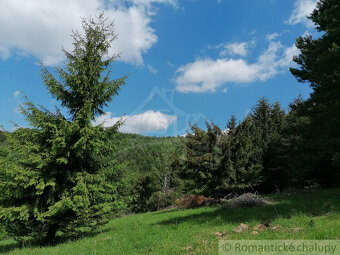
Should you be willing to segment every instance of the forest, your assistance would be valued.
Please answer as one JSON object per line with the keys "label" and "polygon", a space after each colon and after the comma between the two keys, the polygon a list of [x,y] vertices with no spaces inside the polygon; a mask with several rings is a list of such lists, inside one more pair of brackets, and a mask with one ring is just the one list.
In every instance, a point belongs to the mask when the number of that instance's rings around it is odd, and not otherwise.
{"label": "forest", "polygon": [[237,119],[234,115],[225,120],[226,125],[222,127],[206,120],[204,128],[193,123],[185,136],[169,137],[150,137],[119,132],[120,121],[112,127],[92,126],[94,117],[103,113],[104,107],[109,103],[126,81],[127,75],[113,80],[109,68],[118,56],[105,57],[115,34],[102,16],[82,21],[85,36],[74,32],[74,48],[72,52],[64,52],[67,59],[65,67],[59,67],[52,71],[42,65],[42,79],[52,97],[59,101],[61,106],[68,110],[68,116],[64,116],[60,110],[52,112],[27,100],[21,110],[31,128],[18,128],[12,132],[1,130],[0,135],[0,239],[8,236],[20,242],[29,237],[43,244],[53,244],[59,236],[68,237],[81,236],[92,232],[112,219],[125,215],[159,210],[176,206],[177,200],[189,195],[201,195],[217,201],[231,194],[242,194],[247,192],[265,194],[295,190],[338,187],[340,181],[340,6],[338,0],[320,0],[310,17],[321,34],[319,38],[304,35],[296,39],[296,47],[302,52],[292,60],[297,64],[289,70],[298,81],[307,83],[313,89],[310,97],[305,100],[298,96],[290,105],[286,112],[278,102],[271,102],[261,97],[244,119]]}

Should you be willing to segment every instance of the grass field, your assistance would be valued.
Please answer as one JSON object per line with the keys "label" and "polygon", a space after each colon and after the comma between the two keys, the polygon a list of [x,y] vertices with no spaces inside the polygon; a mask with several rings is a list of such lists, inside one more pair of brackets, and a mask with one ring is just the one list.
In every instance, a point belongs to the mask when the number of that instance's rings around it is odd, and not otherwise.
{"label": "grass field", "polygon": [[[74,255],[87,254],[99,255],[106,254],[144,254],[217,254],[217,244],[219,239],[336,239],[340,239],[340,189],[329,189],[309,192],[287,193],[270,196],[276,201],[274,205],[247,209],[232,209],[224,206],[205,207],[194,209],[184,209],[168,210],[129,216],[112,220],[98,235],[64,243],[51,247],[17,247],[14,241],[8,240],[0,242],[0,254],[16,254],[20,255],[27,254],[37,255],[70,254]],[[266,223],[272,226],[280,225],[283,229],[275,231],[269,228],[254,236],[251,230],[240,233],[232,231],[241,223],[248,224],[250,228],[260,223]],[[219,237],[216,232],[225,234]]]}

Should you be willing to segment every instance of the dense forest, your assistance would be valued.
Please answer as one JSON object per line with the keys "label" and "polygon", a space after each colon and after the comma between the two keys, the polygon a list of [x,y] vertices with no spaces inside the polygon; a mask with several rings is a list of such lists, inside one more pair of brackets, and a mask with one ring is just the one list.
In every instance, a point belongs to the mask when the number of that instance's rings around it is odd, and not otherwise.
{"label": "dense forest", "polygon": [[113,217],[128,213],[137,213],[161,209],[173,205],[176,199],[191,194],[196,194],[218,198],[231,193],[257,192],[264,193],[277,192],[292,188],[326,187],[339,186],[340,176],[340,20],[340,3],[336,0],[320,0],[310,18],[320,33],[320,38],[314,39],[310,36],[304,36],[297,39],[296,44],[301,53],[293,59],[297,66],[289,70],[301,82],[308,82],[313,91],[306,101],[298,97],[290,105],[288,111],[284,111],[279,102],[270,102],[264,98],[259,99],[247,116],[242,121],[231,115],[224,128],[207,121],[204,128],[193,123],[186,136],[157,138],[117,132],[120,123],[111,128],[93,127],[91,123],[95,116],[103,113],[103,108],[116,94],[126,77],[110,80],[109,72],[102,74],[116,58],[104,58],[110,43],[115,37],[105,24],[105,20],[82,20],[86,38],[74,33],[75,47],[74,52],[65,52],[68,61],[65,69],[60,68],[56,70],[63,83],[59,82],[46,68],[42,66],[44,83],[51,94],[67,108],[71,117],[67,119],[60,113],[38,108],[29,100],[22,110],[32,128],[19,128],[13,132],[1,131],[0,136],[0,221],[8,234],[18,239],[28,236],[52,243],[59,231],[67,235],[77,235],[95,229]]}

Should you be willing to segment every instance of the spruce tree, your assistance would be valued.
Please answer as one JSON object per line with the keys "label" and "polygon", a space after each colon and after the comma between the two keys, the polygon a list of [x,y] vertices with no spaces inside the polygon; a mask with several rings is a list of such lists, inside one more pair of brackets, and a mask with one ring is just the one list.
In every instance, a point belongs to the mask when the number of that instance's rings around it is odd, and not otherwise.
{"label": "spruce tree", "polygon": [[236,183],[236,175],[237,177],[235,166],[235,147],[236,143],[235,134],[237,126],[237,120],[235,115],[232,115],[229,120],[226,127],[226,131],[223,133],[223,137],[221,145],[222,154],[221,165],[222,163],[223,173],[222,183],[224,192],[226,192],[231,190],[235,187]]}
{"label": "spruce tree", "polygon": [[221,156],[221,147],[220,145],[222,132],[215,124],[206,122],[207,131],[201,129],[196,125],[191,126],[192,133],[188,133],[184,140],[184,147],[186,151],[185,164],[184,162],[185,167],[183,175],[187,182],[188,191],[193,193],[206,195],[209,196],[213,196],[220,191],[222,179]]}
{"label": "spruce tree", "polygon": [[235,179],[234,183],[233,188],[238,191],[252,190],[261,183],[259,177],[263,167],[262,164],[262,153],[263,151],[261,145],[261,134],[250,114],[248,114],[244,120],[237,126],[234,137],[235,141],[233,152],[234,157]]}
{"label": "spruce tree", "polygon": [[127,76],[111,80],[111,65],[119,55],[108,56],[108,51],[112,41],[116,38],[112,23],[108,23],[101,13],[97,18],[82,19],[82,26],[85,33],[73,32],[74,48],[72,52],[64,51],[66,58],[65,66],[55,68],[56,78],[46,67],[42,65],[42,78],[51,95],[61,103],[68,111],[68,116],[63,116],[59,110],[51,112],[41,107],[39,108],[29,101],[22,107],[22,111],[32,128],[21,128],[8,137],[13,151],[11,159],[2,160],[0,174],[0,222],[5,226],[8,233],[18,239],[28,236],[50,243],[55,242],[57,232],[65,235],[76,234],[82,231],[92,231],[108,221],[119,205],[115,185],[110,182],[110,178],[115,170],[114,166],[109,164],[107,157],[111,150],[110,144],[106,139],[117,130],[117,125],[105,131],[101,126],[93,127],[91,121],[99,114],[103,114],[103,107],[117,94],[120,87],[124,82]]}
{"label": "spruce tree", "polygon": [[271,105],[266,99],[262,98],[258,102],[254,108],[252,114],[257,131],[258,139],[255,143],[261,151],[262,172],[261,173],[261,191],[269,192],[276,189],[280,189],[287,184],[288,174],[287,176],[288,169],[286,165],[286,160],[283,154],[284,145],[283,128],[285,117],[285,112],[281,109],[281,105],[277,102]]}
{"label": "spruce tree", "polygon": [[300,159],[304,162],[304,170],[310,172],[310,179],[316,178],[320,184],[326,185],[339,184],[340,178],[340,116],[339,112],[340,106],[340,12],[340,2],[337,0],[320,0],[317,4],[316,8],[309,18],[313,21],[317,30],[322,33],[315,39],[310,36],[304,36],[297,39],[296,44],[297,48],[301,50],[300,55],[293,58],[299,67],[290,69],[291,73],[301,82],[308,82],[313,90],[309,99],[300,105],[299,116],[303,119],[308,117],[308,122],[299,132],[302,138]]}

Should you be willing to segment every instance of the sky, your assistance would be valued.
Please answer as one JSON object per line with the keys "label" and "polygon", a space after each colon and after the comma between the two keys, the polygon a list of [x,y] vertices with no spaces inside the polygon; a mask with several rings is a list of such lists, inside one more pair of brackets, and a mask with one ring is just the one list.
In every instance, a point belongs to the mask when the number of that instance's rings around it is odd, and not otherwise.
{"label": "sky", "polygon": [[105,114],[92,121],[94,125],[110,126],[122,119],[125,123],[120,127],[121,132],[155,136],[172,136],[183,135],[190,130],[190,124],[197,124],[203,128],[205,121],[212,121],[224,129],[230,116],[234,113],[240,121],[250,112],[258,99],[265,97],[271,102],[279,101],[284,109],[288,110],[289,103],[299,96],[308,98],[311,91],[308,85],[299,83],[289,72],[289,67],[295,66],[291,59],[300,53],[294,44],[297,37],[305,35],[317,36],[314,25],[307,17],[315,7],[316,0],[57,0],[0,0],[0,9],[4,10],[0,16],[0,124],[5,130],[13,131],[17,126],[30,127],[17,107],[24,102],[26,95],[35,105],[41,105],[52,111],[59,103],[51,97],[41,79],[39,63],[42,61],[50,70],[57,66],[63,66],[65,59],[61,49],[72,50],[72,30],[81,31],[81,17],[92,17],[104,11],[104,15],[115,23],[115,31],[118,36],[110,48],[109,54],[120,53],[121,57],[113,65],[112,80],[129,73],[125,84],[104,110]]}

